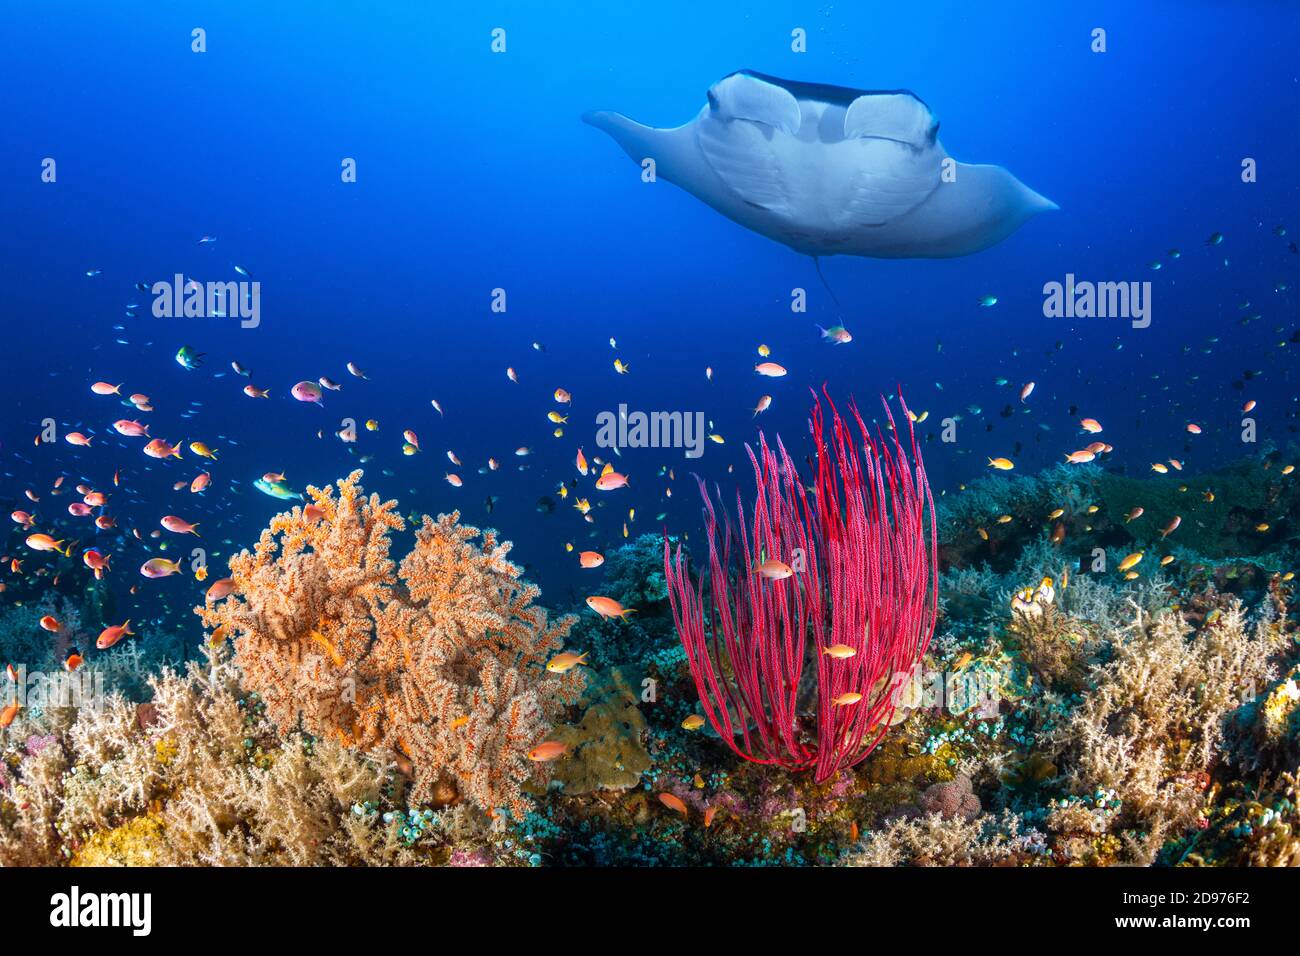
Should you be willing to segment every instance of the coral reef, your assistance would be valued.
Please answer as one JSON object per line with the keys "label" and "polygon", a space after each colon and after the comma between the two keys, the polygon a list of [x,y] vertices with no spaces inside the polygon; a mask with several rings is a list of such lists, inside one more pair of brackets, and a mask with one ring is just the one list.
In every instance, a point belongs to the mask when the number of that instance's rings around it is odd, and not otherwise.
{"label": "coral reef", "polygon": [[567,794],[584,794],[593,792],[626,790],[636,785],[651,765],[651,758],[644,745],[647,724],[637,705],[638,698],[621,669],[612,669],[599,679],[591,682],[580,703],[586,709],[576,722],[554,728],[549,738],[567,744],[568,752],[554,767],[551,783]]}
{"label": "coral reef", "polygon": [[1289,641],[1269,624],[1247,625],[1240,603],[1232,601],[1223,615],[1197,632],[1180,613],[1163,614],[1149,627],[1135,619],[1131,638],[1116,644],[1113,659],[1099,668],[1083,701],[1044,741],[1048,757],[1071,768],[1069,783],[1073,793],[1113,792],[1124,808],[1116,823],[1142,832],[1147,848],[1139,855],[1148,860],[1169,836],[1196,823],[1221,743],[1225,718],[1274,673],[1270,661]]}
{"label": "coral reef", "polygon": [[[0,864],[512,865],[1271,866],[1300,864],[1300,656],[1288,538],[1261,540],[1229,557],[1216,545],[1168,546],[1172,562],[1151,564],[1150,541],[1112,521],[1097,565],[1083,523],[1056,542],[1051,521],[986,523],[1000,548],[940,574],[936,634],[898,700],[890,731],[865,761],[826,779],[737,759],[701,714],[697,690],[674,634],[664,592],[662,539],[647,537],[612,552],[610,595],[645,612],[626,623],[584,614],[568,641],[571,650],[601,650],[602,665],[551,675],[543,667],[564,641],[569,619],[547,617],[494,534],[460,526],[455,515],[420,521],[411,552],[399,562],[388,551],[403,523],[390,504],[362,495],[355,475],[274,520],[255,550],[232,559],[235,592],[199,609],[210,629],[203,662],[157,672],[155,652],[135,639],[89,657],[80,670],[105,692],[84,701],[29,700],[0,732]],[[57,669],[58,657],[35,621],[52,612],[83,640],[96,611],[63,594],[38,608],[29,599],[0,611],[0,637],[18,658]],[[992,515],[1036,511],[1056,493],[1084,513],[1094,503],[1084,469],[1051,478],[976,483]],[[559,760],[535,766],[526,752],[543,738],[567,745]],[[970,548],[968,526],[947,525],[940,550]],[[1225,474],[1212,479],[1220,499],[1250,501]],[[1116,568],[1135,543],[1149,553],[1133,574]],[[504,733],[512,714],[525,734]]]}
{"label": "coral reef", "polygon": [[373,808],[396,805],[400,779],[393,770],[330,739],[315,740],[298,732],[279,736],[258,699],[240,690],[234,670],[217,659],[206,668],[191,662],[184,674],[166,670],[151,680],[152,701],[137,705],[116,694],[97,708],[83,707],[69,723],[28,725],[26,744],[5,748],[6,779],[0,791],[0,863],[13,866],[68,862],[77,865],[338,865],[422,863],[427,854],[409,845],[394,828],[381,826]]}
{"label": "coral reef", "polygon": [[539,592],[507,558],[511,546],[485,531],[459,524],[459,514],[423,519],[412,550],[398,566],[389,555],[391,533],[405,527],[394,503],[363,496],[357,471],[333,487],[307,489],[312,503],[275,516],[255,547],[230,559],[234,593],[196,609],[209,629],[232,638],[245,686],[260,693],[272,721],[285,732],[296,727],[365,751],[383,749],[402,756],[412,767],[415,801],[427,801],[450,783],[461,797],[492,813],[503,807],[520,820],[530,805],[521,788],[534,772],[527,752],[541,742],[565,705],[577,700],[584,679],[579,670],[552,675],[544,668],[549,657],[561,649],[574,619],[551,620],[534,602]]}

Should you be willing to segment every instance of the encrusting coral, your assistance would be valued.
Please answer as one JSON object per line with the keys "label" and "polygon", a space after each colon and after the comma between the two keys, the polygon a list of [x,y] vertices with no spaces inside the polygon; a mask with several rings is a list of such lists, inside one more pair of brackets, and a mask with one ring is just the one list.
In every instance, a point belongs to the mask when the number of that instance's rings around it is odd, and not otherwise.
{"label": "encrusting coral", "polygon": [[531,805],[521,789],[534,773],[528,752],[543,740],[564,707],[578,699],[585,681],[578,669],[555,675],[544,669],[548,658],[561,649],[575,618],[552,620],[534,602],[540,593],[507,558],[511,545],[487,531],[459,524],[459,513],[423,519],[412,550],[398,566],[389,555],[391,532],[405,527],[394,502],[363,496],[359,470],[333,487],[307,489],[312,502],[275,516],[252,552],[243,551],[229,561],[235,589],[228,598],[195,609],[209,629],[232,637],[245,686],[261,694],[271,720],[284,732],[296,726],[363,751],[389,750],[409,762],[415,802],[466,798],[491,813],[503,807],[520,820]]}

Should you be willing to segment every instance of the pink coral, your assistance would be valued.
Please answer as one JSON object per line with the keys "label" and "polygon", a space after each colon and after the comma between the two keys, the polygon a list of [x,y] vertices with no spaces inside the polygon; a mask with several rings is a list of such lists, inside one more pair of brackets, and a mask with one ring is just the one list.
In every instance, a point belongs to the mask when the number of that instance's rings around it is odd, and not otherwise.
{"label": "pink coral", "polygon": [[968,822],[977,818],[982,810],[979,798],[972,791],[972,784],[968,775],[960,774],[951,781],[934,784],[922,793],[919,802],[921,811],[926,814],[937,813],[946,819],[959,818]]}
{"label": "pink coral", "polygon": [[[724,513],[721,532],[715,508],[701,480],[710,571],[693,582],[680,544],[674,554],[665,537],[665,572],[673,615],[705,715],[725,744],[744,759],[794,770],[811,769],[819,783],[867,758],[894,720],[899,692],[924,654],[935,625],[938,594],[934,505],[909,420],[910,461],[886,404],[892,440],[870,432],[853,407],[854,430],[832,405],[829,432],[819,403],[813,407],[812,428],[817,457],[811,493],[779,438],[774,450],[760,434],[757,454],[747,446],[754,470],[757,493],[749,521],[737,494],[737,523]],[[806,674],[815,673],[815,705],[801,700]],[[812,708],[811,727],[801,719]]]}

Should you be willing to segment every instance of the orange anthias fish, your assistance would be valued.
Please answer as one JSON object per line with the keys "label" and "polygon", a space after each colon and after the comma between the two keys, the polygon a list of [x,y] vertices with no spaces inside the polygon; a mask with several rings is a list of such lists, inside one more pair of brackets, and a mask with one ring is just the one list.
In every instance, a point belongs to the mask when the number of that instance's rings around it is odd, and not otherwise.
{"label": "orange anthias fish", "polygon": [[775,559],[768,559],[755,567],[754,572],[769,580],[782,580],[790,577],[795,573],[789,565]]}
{"label": "orange anthias fish", "polygon": [[571,652],[564,652],[551,659],[546,665],[546,671],[553,673],[565,673],[573,668],[587,663],[588,651],[578,655]]}
{"label": "orange anthias fish", "polygon": [[118,433],[128,437],[149,437],[148,432],[148,426],[144,425],[137,421],[124,419],[114,422],[113,427]]}
{"label": "orange anthias fish", "polygon": [[530,760],[537,762],[547,762],[555,760],[564,755],[568,749],[567,744],[557,741],[546,741],[531,749],[527,755]]}
{"label": "orange anthias fish", "polygon": [[595,486],[598,490],[605,491],[615,490],[629,486],[627,476],[614,471],[607,465],[605,470],[595,484]]}
{"label": "orange anthias fish", "polygon": [[26,543],[29,548],[40,551],[53,551],[67,555],[68,551],[63,548],[65,539],[54,540],[51,536],[42,533],[30,534],[26,539]]}
{"label": "orange anthias fish", "polygon": [[1162,531],[1161,534],[1161,539],[1165,538],[1176,530],[1181,523],[1181,516],[1175,515]]}
{"label": "orange anthias fish", "polygon": [[180,458],[180,444],[172,445],[168,444],[165,440],[158,438],[150,441],[143,449],[145,454],[151,457],[162,459],[170,457]]}
{"label": "orange anthias fish", "polygon": [[689,813],[687,806],[680,798],[670,793],[662,792],[658,794],[658,798],[663,805],[684,817],[688,817]]}
{"label": "orange anthias fish", "polygon": [[169,576],[180,572],[180,561],[171,561],[161,558],[154,558],[145,562],[141,567],[140,572],[143,576],[151,578],[160,578]]}
{"label": "orange anthias fish", "polygon": [[102,579],[104,572],[111,569],[109,563],[112,555],[102,553],[97,550],[92,548],[85,551],[83,555],[83,563],[94,572],[95,578],[98,580]]}
{"label": "orange anthias fish", "polygon": [[603,617],[610,618],[617,617],[626,621],[626,615],[636,613],[636,609],[625,609],[617,600],[603,596],[591,596],[586,599],[586,604]]}
{"label": "orange anthias fish", "polygon": [[588,474],[588,464],[581,447],[577,451],[576,461],[575,462],[577,470],[584,476]]}
{"label": "orange anthias fish", "polygon": [[105,650],[114,646],[125,636],[131,636],[135,634],[129,629],[130,621],[128,620],[121,625],[108,627],[103,630],[96,641],[96,649]]}
{"label": "orange anthias fish", "polygon": [[598,567],[604,563],[604,559],[603,555],[595,551],[584,551],[579,553],[580,566],[585,569],[590,569]]}
{"label": "orange anthias fish", "polygon": [[197,523],[193,523],[187,522],[175,515],[166,515],[161,520],[161,524],[163,528],[174,533],[187,533],[198,536],[198,532],[196,531]]}
{"label": "orange anthias fish", "polygon": [[232,578],[224,578],[214,582],[207,590],[204,598],[208,601],[215,601],[220,600],[228,596],[236,590],[236,581]]}
{"label": "orange anthias fish", "polygon": [[52,632],[57,632],[61,630],[62,624],[53,615],[46,615],[40,619],[39,624],[42,629]]}

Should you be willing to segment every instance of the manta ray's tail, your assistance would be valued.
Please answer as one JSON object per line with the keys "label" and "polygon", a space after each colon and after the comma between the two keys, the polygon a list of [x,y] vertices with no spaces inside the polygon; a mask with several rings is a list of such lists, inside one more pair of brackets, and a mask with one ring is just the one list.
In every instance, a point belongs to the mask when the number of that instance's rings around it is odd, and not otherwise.
{"label": "manta ray's tail", "polygon": [[818,275],[831,298],[840,317],[843,318],[843,311],[838,299],[825,277],[820,264],[820,256],[812,256],[815,266]]}

